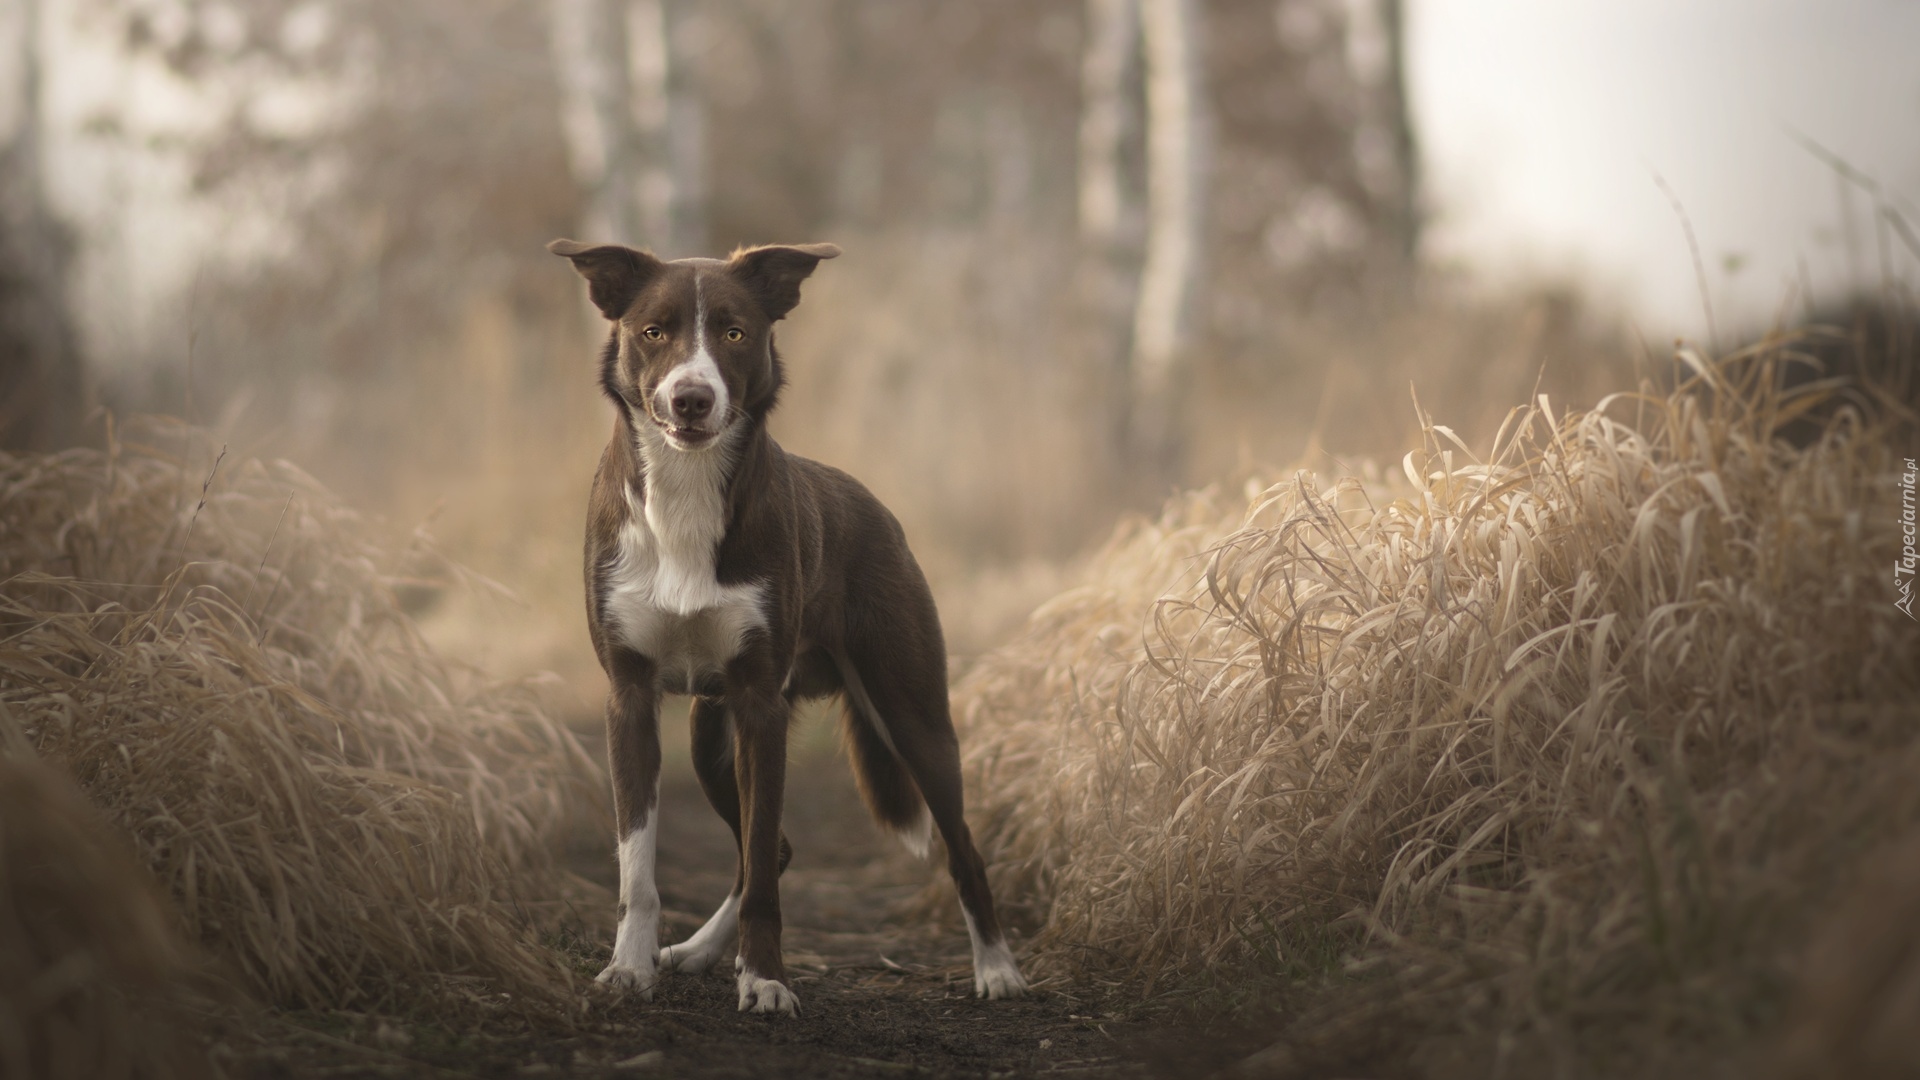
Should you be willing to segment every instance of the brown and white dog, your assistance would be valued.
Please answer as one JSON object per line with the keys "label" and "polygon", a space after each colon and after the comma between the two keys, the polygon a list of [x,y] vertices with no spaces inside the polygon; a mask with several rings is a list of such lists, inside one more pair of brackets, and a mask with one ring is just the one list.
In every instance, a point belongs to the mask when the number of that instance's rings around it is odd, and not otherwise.
{"label": "brown and white dog", "polygon": [[[708,970],[736,944],[738,1007],[744,1011],[793,1014],[799,1001],[784,980],[778,878],[792,852],[781,830],[788,724],[796,700],[840,694],[855,777],[874,817],[924,855],[930,818],[945,842],[972,944],[976,994],[991,998],[1020,996],[1027,988],[998,925],[984,867],[965,822],[958,745],[949,714],[944,643],[934,601],[896,520],[872,494],[845,472],[782,451],[765,427],[784,380],[772,326],[798,304],[801,282],[839,249],[827,244],[746,248],[726,259],[660,260],[643,251],[558,240],[548,250],[571,260],[612,329],[601,357],[601,385],[618,412],[590,494],[585,551],[588,615],[596,653],[610,680],[607,730],[617,829],[621,912],[611,961],[597,980],[650,997],[660,972]],[[685,942],[657,948],[660,906],[655,882],[660,702],[663,692],[691,693],[692,761],[708,800],[735,832],[741,863],[734,890],[707,923]]]}

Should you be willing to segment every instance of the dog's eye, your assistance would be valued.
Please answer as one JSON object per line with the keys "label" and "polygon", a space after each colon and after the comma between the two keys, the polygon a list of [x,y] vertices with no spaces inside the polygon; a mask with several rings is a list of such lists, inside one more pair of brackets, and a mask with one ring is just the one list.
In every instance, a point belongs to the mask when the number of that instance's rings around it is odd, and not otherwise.
{"label": "dog's eye", "polygon": [[654,341],[662,340],[665,336],[660,327],[650,325],[643,329],[642,334],[646,339]]}
{"label": "dog's eye", "polygon": [[728,329],[725,334],[726,340],[730,342],[736,342],[740,341],[744,338],[744,334],[742,330],[736,327]]}

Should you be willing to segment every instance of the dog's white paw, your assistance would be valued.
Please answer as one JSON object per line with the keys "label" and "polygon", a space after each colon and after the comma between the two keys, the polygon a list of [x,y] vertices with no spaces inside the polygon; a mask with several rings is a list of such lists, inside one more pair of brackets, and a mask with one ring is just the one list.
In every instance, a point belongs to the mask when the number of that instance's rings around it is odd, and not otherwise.
{"label": "dog's white paw", "polygon": [[659,959],[660,969],[664,972],[676,972],[696,974],[710,970],[718,960],[722,949],[709,947],[704,948],[696,941],[690,941],[664,947],[660,950]]}
{"label": "dog's white paw", "polygon": [[762,978],[742,966],[737,979],[739,1012],[774,1013],[792,1016],[799,1013],[799,1001],[796,995],[779,981]]}
{"label": "dog's white paw", "polygon": [[1028,985],[1004,942],[998,942],[976,952],[974,981],[976,996],[991,999],[1014,998],[1024,996],[1028,991]]}
{"label": "dog's white paw", "polygon": [[735,947],[737,942],[739,895],[730,895],[709,920],[687,940],[659,949],[659,959],[662,970],[692,973],[707,972],[730,951],[736,951],[736,971],[740,965]]}
{"label": "dog's white paw", "polygon": [[744,955],[736,954],[734,967],[737,974],[744,971],[745,967]]}
{"label": "dog's white paw", "polygon": [[1025,996],[1028,991],[1028,984],[1017,968],[1005,967],[975,973],[976,996],[992,999],[1015,998]]}
{"label": "dog's white paw", "polygon": [[596,976],[595,982],[610,989],[621,992],[637,992],[643,1000],[652,1001],[657,980],[656,970],[616,962],[610,964]]}

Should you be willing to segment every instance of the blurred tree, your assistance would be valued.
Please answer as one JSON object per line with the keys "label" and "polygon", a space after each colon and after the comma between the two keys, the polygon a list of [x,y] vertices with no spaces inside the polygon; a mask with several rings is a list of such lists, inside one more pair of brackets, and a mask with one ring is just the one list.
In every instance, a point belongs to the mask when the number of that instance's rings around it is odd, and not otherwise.
{"label": "blurred tree", "polygon": [[1139,81],[1139,0],[1087,0],[1081,70],[1082,105],[1079,126],[1078,220],[1082,241],[1103,253],[1122,247],[1131,233],[1138,231],[1138,199],[1129,175],[1128,156],[1130,137],[1137,137]]}
{"label": "blurred tree", "polygon": [[1213,345],[1270,356],[1277,320],[1304,316],[1348,319],[1365,316],[1404,294],[1416,268],[1420,228],[1417,148],[1406,96],[1403,0],[1208,0],[1208,56],[1216,129],[1209,253],[1232,272],[1214,276],[1206,322]]}
{"label": "blurred tree", "polygon": [[586,213],[577,233],[592,240],[636,244],[645,233],[641,194],[642,150],[639,127],[632,114],[634,99],[626,45],[625,4],[619,0],[554,0],[552,40],[556,76],[561,87],[562,118],[573,176],[588,197]]}
{"label": "blurred tree", "polygon": [[[720,253],[737,243],[836,239],[850,252],[809,294],[816,331],[792,350],[795,407],[782,415],[796,449],[899,472],[901,489],[940,491],[927,512],[940,528],[1007,553],[1075,544],[1073,505],[1157,493],[1179,468],[1177,388],[1235,365],[1283,366],[1299,319],[1364,314],[1408,278],[1417,239],[1417,196],[1397,44],[1399,0],[969,0],[73,0],[120,20],[128,47],[189,83],[213,118],[174,139],[194,165],[199,198],[235,211],[216,247],[244,239],[249,257],[216,259],[202,273],[195,301],[197,392],[206,416],[253,390],[252,422],[294,434],[289,452],[325,444],[336,484],[347,470],[375,479],[403,449],[415,469],[461,468],[476,445],[499,446],[534,388],[581,385],[579,294],[539,250],[554,235],[626,239],[671,254]],[[1008,499],[981,457],[1062,461],[1057,488]]]}
{"label": "blurred tree", "polygon": [[[1084,10],[1078,168],[1083,290],[1099,336],[1120,370],[1116,425],[1126,457],[1156,486],[1180,470],[1177,438],[1183,358],[1203,339],[1214,353],[1242,348],[1270,357],[1282,321],[1302,315],[1351,314],[1406,296],[1416,264],[1419,229],[1416,147],[1406,95],[1403,0],[1087,0]],[[1136,154],[1145,180],[1144,209],[1126,182]],[[1129,145],[1135,126],[1144,126],[1144,140]]]}
{"label": "blurred tree", "polygon": [[689,0],[553,0],[553,58],[562,95],[563,122],[574,176],[588,196],[589,213],[579,231],[585,237],[648,247],[670,258],[705,254],[704,107],[688,58],[698,49],[703,17]]}
{"label": "blurred tree", "polygon": [[1072,247],[1078,14],[1065,4],[1034,4],[1029,0],[976,0],[963,4],[930,0],[711,0],[700,8],[697,79],[714,138],[707,143],[711,227],[719,243],[793,239],[828,228],[903,236],[986,226],[991,218],[1019,217],[1018,226],[1036,245]]}
{"label": "blurred tree", "polygon": [[78,343],[68,316],[66,278],[71,248],[65,231],[49,211],[42,182],[41,143],[40,0],[15,0],[0,16],[0,76],[8,80],[0,89],[0,448],[42,450],[66,447],[79,439],[85,399],[85,379]]}
{"label": "blurred tree", "polygon": [[[195,286],[195,392],[208,419],[221,415],[223,402],[249,400],[245,437],[273,436],[278,448],[315,461],[332,483],[379,495],[402,453],[417,463],[450,466],[509,438],[501,423],[539,399],[557,365],[572,379],[582,364],[563,344],[575,340],[575,289],[546,265],[542,244],[576,229],[580,201],[567,167],[543,0],[90,0],[97,14],[120,24],[131,63],[156,63],[181,82],[207,117],[171,140],[192,167],[194,197],[225,211]],[[135,406],[175,408],[178,399],[164,399]],[[137,124],[112,125],[140,139]]]}
{"label": "blurred tree", "polygon": [[1198,0],[1139,0],[1145,56],[1147,117],[1146,132],[1148,227],[1133,330],[1133,404],[1130,427],[1136,457],[1170,475],[1177,475],[1177,450],[1173,442],[1181,383],[1173,369],[1194,338],[1196,295],[1201,285],[1207,160],[1207,93],[1202,65]]}
{"label": "blurred tree", "polygon": [[1115,454],[1128,454],[1134,314],[1139,280],[1139,249],[1145,222],[1141,169],[1141,79],[1139,0],[1086,0],[1081,63],[1081,107],[1078,132],[1077,203],[1081,251],[1081,299],[1086,311],[1096,371],[1107,376],[1104,397]]}
{"label": "blurred tree", "polygon": [[1410,277],[1418,259],[1421,228],[1420,187],[1420,167],[1407,78],[1407,32],[1404,0],[1378,0],[1380,31],[1385,40],[1387,52],[1386,66],[1376,93],[1377,102],[1374,109],[1384,130],[1390,153],[1390,176],[1382,186],[1386,220],[1385,230],[1400,257],[1394,269],[1401,282]]}
{"label": "blurred tree", "polygon": [[658,88],[654,95],[660,127],[660,160],[664,161],[665,189],[661,197],[669,250],[678,255],[709,255],[707,229],[707,180],[705,168],[706,116],[703,96],[693,75],[694,61],[704,45],[706,23],[702,7],[693,0],[652,0],[659,14],[649,17],[649,25],[658,27],[653,38],[660,43],[653,71],[659,73],[650,84]]}

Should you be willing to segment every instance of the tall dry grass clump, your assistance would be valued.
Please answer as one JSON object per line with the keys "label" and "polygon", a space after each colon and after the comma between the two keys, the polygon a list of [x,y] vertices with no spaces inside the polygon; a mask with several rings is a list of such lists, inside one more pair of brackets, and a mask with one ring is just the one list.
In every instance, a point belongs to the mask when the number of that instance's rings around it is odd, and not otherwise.
{"label": "tall dry grass clump", "polygon": [[136,445],[0,458],[0,709],[44,761],[60,767],[131,838],[193,937],[263,999],[290,1005],[359,1007],[445,993],[485,1002],[501,992],[558,1003],[570,980],[559,959],[536,945],[516,899],[521,884],[553,871],[548,851],[593,784],[593,767],[569,734],[545,717],[526,687],[496,686],[424,645],[395,592],[429,555],[385,550],[369,538],[369,524],[288,463],[185,455],[205,440],[187,428],[148,425]]}
{"label": "tall dry grass clump", "polygon": [[[1079,587],[1040,609],[1019,639],[971,670],[956,691],[980,821],[1010,895],[1039,898],[1042,963],[1154,986],[1203,984],[1251,971],[1325,972],[1345,956],[1353,990],[1314,1029],[1383,1032],[1381,1005],[1429,1017],[1510,1064],[1533,1055],[1597,1065],[1591,1033],[1634,1028],[1708,1036],[1750,1030],[1794,969],[1793,947],[1834,885],[1852,879],[1868,847],[1920,824],[1920,627],[1893,606],[1901,452],[1871,406],[1840,404],[1831,381],[1780,389],[1790,350],[1780,341],[1715,364],[1684,353],[1689,376],[1674,393],[1617,394],[1588,411],[1555,412],[1545,398],[1515,412],[1483,455],[1434,422],[1397,476],[1291,477],[1233,504],[1209,492],[1177,499],[1158,522],[1123,528]],[[1796,447],[1774,433],[1807,414],[1828,417],[1816,438]]]}
{"label": "tall dry grass clump", "polygon": [[193,1028],[174,1008],[173,996],[194,981],[194,966],[151,879],[124,843],[64,776],[36,760],[11,731],[0,731],[0,1076],[102,1080],[208,1076],[210,1069]]}

